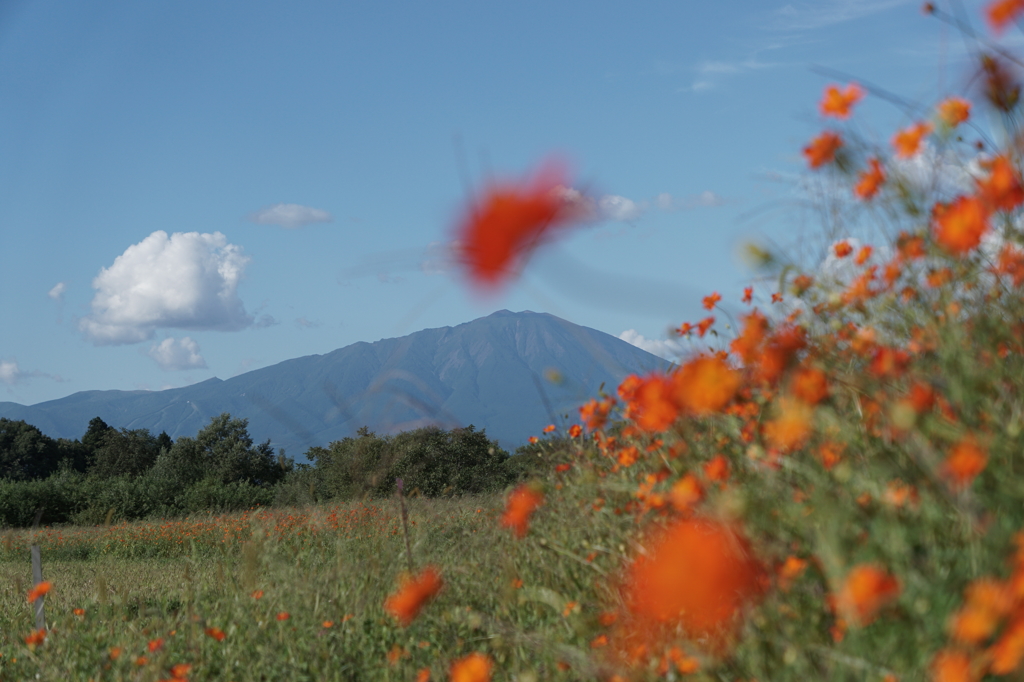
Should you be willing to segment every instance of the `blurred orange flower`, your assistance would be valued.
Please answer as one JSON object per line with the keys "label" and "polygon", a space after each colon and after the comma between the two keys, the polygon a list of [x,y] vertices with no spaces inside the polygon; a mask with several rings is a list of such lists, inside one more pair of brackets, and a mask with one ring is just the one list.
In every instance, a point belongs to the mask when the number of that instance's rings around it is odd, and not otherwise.
{"label": "blurred orange flower", "polygon": [[33,631],[30,634],[24,637],[25,644],[32,648],[42,644],[45,640],[47,636],[47,632],[45,628],[41,628]]}
{"label": "blurred orange flower", "polygon": [[281,621],[285,621],[290,619],[290,615],[287,611],[282,611],[277,613],[276,620]]}
{"label": "blurred orange flower", "polygon": [[987,639],[995,632],[1001,621],[1012,609],[1015,604],[1008,584],[991,579],[980,579],[971,583],[966,590],[965,605],[950,618],[950,632],[954,639],[962,643],[977,644]]}
{"label": "blurred orange flower", "polygon": [[936,204],[933,210],[933,229],[937,243],[954,255],[963,255],[975,249],[980,243],[982,237],[989,228],[989,214],[984,204],[979,198],[960,196],[951,204]]}
{"label": "blurred orange flower", "polygon": [[1009,211],[1024,203],[1024,189],[1021,185],[1018,172],[1009,160],[1004,156],[1000,155],[993,159],[982,163],[982,167],[989,171],[989,175],[986,179],[977,181],[980,199],[990,211],[1004,210]]}
{"label": "blurred orange flower", "polygon": [[715,306],[721,299],[721,295],[717,292],[713,292],[712,294],[707,296],[703,298],[702,304],[705,309],[709,310],[713,310]]}
{"label": "blurred orange flower", "polygon": [[390,595],[384,603],[384,610],[398,620],[401,625],[408,626],[417,616],[425,604],[435,596],[443,586],[443,582],[437,569],[432,566],[428,566],[415,576],[403,576],[398,591]]}
{"label": "blurred orange flower", "polygon": [[573,424],[568,431],[570,438],[579,438],[582,434],[582,427],[578,424]]}
{"label": "blurred orange flower", "polygon": [[512,274],[526,256],[550,235],[551,231],[572,221],[578,214],[559,192],[568,185],[562,165],[549,159],[532,178],[516,183],[496,184],[486,189],[482,198],[473,204],[461,221],[457,236],[461,255],[471,280],[476,284],[493,288],[500,284]]}
{"label": "blurred orange flower", "polygon": [[855,263],[858,265],[862,265],[868,260],[869,260],[873,252],[873,247],[869,245],[864,245],[858,252],[855,258]]}
{"label": "blurred orange flower", "polygon": [[771,447],[787,452],[801,447],[811,435],[814,410],[811,406],[802,401],[789,398],[781,398],[778,402],[779,411],[775,419],[765,424],[764,431],[765,438]]}
{"label": "blurred orange flower", "polygon": [[853,252],[853,248],[846,239],[833,244],[833,250],[837,258],[844,258]]}
{"label": "blurred orange flower", "polygon": [[691,474],[687,474],[675,482],[672,486],[669,493],[669,499],[674,508],[681,512],[688,513],[703,499],[704,493],[703,488],[697,478]]}
{"label": "blurred orange flower", "polygon": [[946,99],[940,103],[937,107],[939,118],[944,124],[950,128],[955,128],[960,124],[968,120],[971,106],[970,102],[962,98],[953,96]]}
{"label": "blurred orange flower", "polygon": [[1001,33],[1009,23],[1016,21],[1017,17],[1024,9],[1024,0],[995,0],[987,5],[985,12],[986,17],[993,31],[997,34]]}
{"label": "blurred orange flower", "polygon": [[935,682],[973,682],[980,678],[972,671],[970,658],[963,651],[943,650],[936,654],[931,664],[931,679]]}
{"label": "blurred orange flower", "polygon": [[919,152],[922,139],[932,132],[932,128],[931,124],[924,122],[919,122],[896,133],[892,139],[892,143],[896,151],[896,155],[900,158],[910,158],[914,156]]}
{"label": "blurred orange flower", "polygon": [[648,552],[637,557],[627,571],[625,587],[625,604],[640,626],[679,625],[690,635],[719,634],[731,624],[743,606],[753,600],[761,592],[763,571],[758,561],[753,558],[747,541],[738,527],[710,519],[684,519],[675,522],[658,533],[648,545]]}
{"label": "blurred orange flower", "polygon": [[793,581],[803,574],[808,564],[807,560],[791,555],[790,554],[778,570],[778,580],[780,589],[787,592],[791,586]]}
{"label": "blurred orange flower", "polygon": [[546,426],[542,429],[543,434],[544,433],[550,433],[556,430],[556,426],[554,424],[550,424]]}
{"label": "blurred orange flower", "polygon": [[492,674],[493,662],[488,655],[480,653],[473,653],[454,662],[450,671],[450,682],[489,682]]}
{"label": "blurred orange flower", "polygon": [[882,608],[897,598],[901,591],[901,584],[884,569],[874,564],[862,564],[855,567],[847,574],[836,599],[836,605],[839,612],[846,619],[863,627],[871,623]]}
{"label": "blurred orange flower", "polygon": [[745,287],[742,299],[742,302],[748,304],[752,302],[753,287]]}
{"label": "blurred orange flower", "polygon": [[869,161],[870,168],[862,171],[858,177],[858,181],[854,187],[854,192],[857,197],[863,200],[868,200],[874,197],[880,189],[881,185],[885,182],[886,176],[878,159],[872,157]]}
{"label": "blurred orange flower", "polygon": [[988,455],[973,436],[969,435],[958,442],[953,448],[941,467],[941,473],[955,490],[959,490],[968,487],[976,476],[985,469],[988,461]]}
{"label": "blurred orange flower", "polygon": [[644,379],[636,389],[632,397],[631,406],[636,424],[642,429],[649,432],[658,432],[663,431],[673,424],[678,416],[678,408],[673,398],[673,383],[668,377],[658,374],[652,374]]}
{"label": "blurred orange flower", "polygon": [[833,161],[836,153],[843,143],[840,137],[837,133],[830,131],[826,131],[812,140],[810,144],[803,149],[803,153],[812,169],[816,169],[824,165]]}
{"label": "blurred orange flower", "polygon": [[829,390],[827,376],[824,371],[814,367],[801,367],[794,372],[791,380],[790,389],[795,397],[810,405],[815,405],[829,396]]}
{"label": "blurred orange flower", "polygon": [[522,484],[509,495],[506,504],[506,508],[501,520],[503,526],[511,528],[517,537],[524,537],[528,529],[529,518],[542,503],[544,499],[544,494],[529,484]]}
{"label": "blurred orange flower", "polygon": [[205,633],[212,638],[219,642],[224,640],[227,637],[223,630],[217,627],[209,627],[205,629]]}
{"label": "blurred orange flower", "polygon": [[42,581],[29,590],[27,596],[27,600],[29,603],[33,602],[47,594],[52,588],[52,581]]}
{"label": "blurred orange flower", "polygon": [[707,332],[714,323],[716,319],[712,316],[700,320],[697,325],[698,336],[703,338]]}
{"label": "blurred orange flower", "polygon": [[671,377],[674,389],[675,400],[679,408],[698,415],[704,415],[721,411],[733,398],[741,383],[741,378],[738,372],[733,369],[721,358],[704,356],[695,359],[680,367]]}
{"label": "blurred orange flower", "polygon": [[999,638],[993,646],[989,648],[988,653],[991,657],[990,672],[999,675],[1006,675],[1018,669],[1024,657],[1024,622],[1019,617],[1002,631]]}
{"label": "blurred orange flower", "polygon": [[850,83],[841,92],[837,85],[829,85],[826,89],[823,97],[819,105],[820,111],[823,116],[830,116],[841,119],[849,119],[851,107],[863,98],[865,92],[857,83]]}
{"label": "blurred orange flower", "polygon": [[720,453],[704,464],[703,469],[705,477],[710,481],[721,482],[727,481],[730,475],[730,466],[728,460]]}

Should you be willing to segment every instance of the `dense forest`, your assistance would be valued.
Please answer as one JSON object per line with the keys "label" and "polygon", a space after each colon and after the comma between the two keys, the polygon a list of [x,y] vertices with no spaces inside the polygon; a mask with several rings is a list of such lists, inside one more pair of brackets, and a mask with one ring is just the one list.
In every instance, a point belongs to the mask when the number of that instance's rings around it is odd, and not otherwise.
{"label": "dense forest", "polygon": [[94,524],[154,517],[172,517],[202,512],[232,511],[262,505],[294,506],[323,501],[386,496],[395,492],[397,479],[402,479],[406,494],[436,497],[499,491],[527,474],[537,461],[530,446],[519,449],[527,456],[512,456],[472,426],[448,431],[432,427],[382,437],[362,427],[355,435],[306,452],[307,463],[298,463],[266,442],[255,444],[248,432],[248,422],[225,413],[215,418],[194,437],[170,438],[165,431],[155,436],[146,429],[115,429],[96,416],[80,439],[51,439],[29,423],[0,418],[0,524],[10,527],[60,523]]}

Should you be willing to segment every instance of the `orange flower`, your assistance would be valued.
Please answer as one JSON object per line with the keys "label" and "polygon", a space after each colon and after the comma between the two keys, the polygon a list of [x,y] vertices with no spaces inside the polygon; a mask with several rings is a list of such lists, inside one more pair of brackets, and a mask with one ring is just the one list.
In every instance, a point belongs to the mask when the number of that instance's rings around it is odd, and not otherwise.
{"label": "orange flower", "polygon": [[1013,608],[1013,598],[1010,590],[1006,584],[992,579],[980,579],[971,583],[966,592],[965,605],[953,615],[950,621],[950,631],[955,640],[968,644],[978,644],[987,639],[994,633],[1001,621]]}
{"label": "orange flower", "polygon": [[679,368],[671,377],[674,389],[674,394],[677,405],[682,409],[698,415],[704,415],[721,411],[733,398],[741,383],[740,375],[721,358],[704,356],[691,361]]}
{"label": "orange flower", "polygon": [[607,421],[608,415],[615,402],[610,399],[599,401],[592,399],[579,408],[579,413],[581,419],[589,430],[598,430],[604,427]]}
{"label": "orange flower", "polygon": [[795,397],[810,405],[815,405],[829,396],[829,390],[827,376],[822,370],[812,367],[801,367],[793,374],[790,385],[790,389]]}
{"label": "orange flower", "polygon": [[881,185],[885,182],[886,176],[878,159],[872,157],[869,161],[870,168],[861,172],[854,188],[854,192],[857,197],[863,200],[868,200],[874,197],[880,189]]}
{"label": "orange flower", "polygon": [[528,529],[529,518],[542,503],[545,495],[529,484],[522,484],[513,491],[509,496],[506,504],[506,508],[501,520],[503,526],[511,528],[517,537],[524,537]]}
{"label": "orange flower", "polygon": [[573,424],[568,431],[570,438],[579,438],[582,434],[582,427],[578,424]]}
{"label": "orange flower", "polygon": [[716,304],[721,300],[721,295],[717,292],[713,292],[711,295],[704,297],[702,303],[704,308],[708,310],[713,310]]}
{"label": "orange flower", "polygon": [[864,245],[858,252],[855,258],[855,263],[858,265],[863,265],[871,256],[873,252],[873,247],[869,245]]}
{"label": "orange flower", "polygon": [[84,617],[85,613],[85,610],[81,608],[76,608],[72,610],[73,615],[77,616],[78,617]]}
{"label": "orange flower", "polygon": [[679,625],[692,636],[719,633],[731,624],[740,610],[761,591],[762,567],[751,555],[748,543],[739,529],[722,522],[708,519],[688,519],[677,521],[662,530],[648,546],[647,553],[636,558],[627,571],[625,602],[640,626]]}
{"label": "orange flower", "polygon": [[403,576],[398,591],[390,595],[385,602],[384,609],[399,621],[401,625],[408,626],[416,617],[428,601],[435,597],[442,587],[443,582],[436,568],[428,566],[416,576]]}
{"label": "orange flower", "polygon": [[841,460],[844,447],[842,444],[832,441],[827,441],[818,448],[818,456],[823,466],[827,470],[831,470]]}
{"label": "orange flower", "polygon": [[932,131],[931,123],[919,122],[896,133],[892,139],[892,143],[896,151],[897,156],[901,158],[910,158],[914,156],[919,152],[922,139]]}
{"label": "orange flower", "polygon": [[812,169],[816,169],[824,165],[833,161],[836,153],[843,143],[840,137],[837,133],[830,131],[826,131],[811,141],[809,145],[802,150],[804,155],[807,159],[809,165]]}
{"label": "orange flower", "polygon": [[846,619],[863,627],[871,623],[882,608],[897,598],[901,591],[901,585],[897,580],[881,567],[871,564],[862,564],[853,568],[848,574],[842,585],[836,600],[837,609]]}
{"label": "orange flower", "polygon": [[714,323],[716,319],[712,316],[702,319],[697,325],[698,337],[703,338],[707,332]]}
{"label": "orange flower", "polygon": [[742,302],[749,305],[752,301],[753,287],[745,287],[742,299]]}
{"label": "orange flower", "polygon": [[943,124],[950,128],[954,128],[969,119],[971,103],[966,100],[954,96],[946,99],[937,106],[938,115]]}
{"label": "orange flower", "polygon": [[845,239],[834,244],[833,249],[837,258],[844,258],[853,252],[853,247]]}
{"label": "orange flower", "polygon": [[29,590],[27,597],[27,601],[31,603],[41,598],[51,590],[52,586],[52,581],[42,581]]}
{"label": "orange flower", "polygon": [[951,204],[936,204],[933,210],[933,228],[936,241],[949,252],[955,255],[963,255],[973,250],[980,244],[982,236],[989,228],[989,214],[983,202],[978,197],[966,197],[960,196]]}
{"label": "orange flower", "polygon": [[1024,0],[995,0],[987,6],[985,11],[986,17],[994,33],[998,34],[1002,32],[1009,23],[1016,21],[1017,17],[1024,9]]}
{"label": "orange flower", "polygon": [[454,662],[450,671],[450,682],[489,682],[492,674],[493,662],[488,655],[480,653],[473,653]]}
{"label": "orange flower", "polygon": [[552,230],[571,221],[575,215],[564,198],[559,195],[559,189],[569,185],[559,164],[548,160],[533,178],[519,183],[497,184],[485,190],[484,196],[472,206],[462,220],[458,232],[459,247],[470,278],[476,284],[493,288],[509,277],[528,254],[547,238]]}
{"label": "orange flower", "polygon": [[770,446],[784,452],[790,451],[801,447],[811,435],[814,411],[811,406],[801,401],[782,397],[779,401],[779,413],[775,419],[765,424],[764,431],[765,437]]}
{"label": "orange flower", "polygon": [[780,589],[784,591],[788,591],[792,584],[792,582],[802,575],[808,564],[807,560],[790,555],[778,570],[778,576]]}
{"label": "orange flower", "polygon": [[1004,629],[998,640],[988,651],[991,657],[990,671],[997,675],[1006,675],[1019,669],[1021,662],[1024,657],[1024,621],[1017,619]]}
{"label": "orange flower", "polygon": [[285,621],[291,618],[289,612],[281,611],[283,612],[278,612],[276,616],[276,620],[281,621]]}
{"label": "orange flower", "polygon": [[31,649],[42,644],[45,640],[47,636],[47,632],[45,628],[39,628],[41,629],[35,630],[28,635],[24,637],[24,642]]}
{"label": "orange flower", "polygon": [[535,436],[530,436],[527,441],[531,444],[535,444],[539,442],[539,438]]}
{"label": "orange flower", "polygon": [[118,660],[124,651],[123,647],[116,646],[112,646],[108,651],[108,655],[111,660]]}
{"label": "orange flower", "polygon": [[264,595],[264,591],[262,590],[256,590],[250,595],[253,599],[257,600],[261,599]]}
{"label": "orange flower", "polygon": [[205,633],[212,638],[219,642],[223,641],[227,637],[223,630],[217,627],[209,627],[205,629]]}
{"label": "orange flower", "polygon": [[687,474],[676,481],[672,486],[669,493],[669,498],[672,504],[678,511],[686,513],[690,512],[703,498],[704,494],[703,488],[697,478],[691,474]]}
{"label": "orange flower", "polygon": [[949,650],[942,650],[936,654],[932,662],[931,669],[933,682],[973,682],[980,678],[971,670],[971,661],[965,652]]}
{"label": "orange flower", "polygon": [[171,678],[174,680],[182,680],[186,679],[192,668],[191,664],[183,663],[179,663],[171,667],[170,672]]}
{"label": "orange flower", "polygon": [[423,668],[417,671],[416,682],[429,682],[431,677],[430,668]]}
{"label": "orange flower", "polygon": [[973,436],[968,435],[956,444],[942,465],[941,472],[942,476],[947,479],[953,489],[958,490],[968,487],[977,475],[981,473],[987,465],[988,455]]}
{"label": "orange flower", "polygon": [[550,424],[546,426],[542,429],[543,434],[544,433],[550,433],[556,430],[556,426],[554,424]]}
{"label": "orange flower", "polygon": [[1001,155],[989,161],[983,162],[982,166],[990,172],[987,179],[977,181],[980,199],[990,211],[1004,210],[1009,211],[1024,203],[1024,189],[1021,185],[1017,171],[1008,159]]}
{"label": "orange flower", "polygon": [[678,408],[673,399],[673,383],[669,378],[658,374],[653,374],[643,380],[634,393],[631,407],[635,421],[638,427],[649,432],[659,432],[665,430],[674,423],[678,415]]}
{"label": "orange flower", "polygon": [[743,327],[739,336],[731,342],[730,347],[731,352],[737,355],[746,363],[753,363],[758,356],[767,336],[769,324],[766,318],[756,310],[743,318]]}
{"label": "orange flower", "polygon": [[727,481],[730,475],[730,466],[728,460],[720,453],[704,464],[703,469],[705,477],[710,481],[721,482]]}
{"label": "orange flower", "polygon": [[831,116],[841,119],[847,119],[850,115],[850,108],[864,97],[864,91],[857,83],[849,83],[842,92],[836,85],[829,85],[826,89],[819,106],[822,116]]}

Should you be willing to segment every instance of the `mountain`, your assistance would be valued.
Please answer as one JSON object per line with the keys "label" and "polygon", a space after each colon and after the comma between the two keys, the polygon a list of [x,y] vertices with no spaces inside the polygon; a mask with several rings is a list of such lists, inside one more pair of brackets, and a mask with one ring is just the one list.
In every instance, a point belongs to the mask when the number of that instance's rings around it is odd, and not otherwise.
{"label": "mountain", "polygon": [[576,408],[604,387],[611,393],[625,375],[666,368],[669,363],[613,336],[542,313],[501,311],[458,326],[423,330],[403,337],[353,344],[326,354],[300,357],[223,380],[215,378],[183,388],[154,391],[87,391],[30,406],[0,401],[0,417],[30,422],[51,437],[81,438],[92,418],[99,416],[111,426],[166,432],[174,438],[194,435],[221,412],[249,419],[249,432],[257,442],[268,439],[295,457],[311,447],[349,436],[364,424],[377,433],[389,433],[434,424],[447,428],[472,424],[511,451],[553,421],[561,427],[578,420]]}

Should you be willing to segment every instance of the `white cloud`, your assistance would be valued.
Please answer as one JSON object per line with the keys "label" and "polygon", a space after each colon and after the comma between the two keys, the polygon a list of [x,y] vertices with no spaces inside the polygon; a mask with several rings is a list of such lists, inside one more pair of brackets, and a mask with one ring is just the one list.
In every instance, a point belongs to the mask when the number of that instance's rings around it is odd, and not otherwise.
{"label": "white cloud", "polygon": [[169,236],[163,231],[156,231],[141,242],[127,248],[109,268],[102,269],[91,285],[97,290],[91,303],[92,313],[79,321],[79,327],[96,345],[135,343],[151,339],[158,328],[232,331],[248,327],[252,322],[236,292],[249,258],[243,255],[241,247],[230,244],[222,233],[175,233]]}
{"label": "white cloud", "polygon": [[63,295],[66,290],[67,286],[65,282],[60,282],[50,289],[47,295],[51,298],[58,301],[62,300]]}
{"label": "white cloud", "polygon": [[630,222],[640,217],[644,211],[644,207],[625,197],[614,195],[604,195],[598,201],[598,207],[602,218],[609,220],[625,222]]}
{"label": "white cloud", "polygon": [[189,337],[184,337],[180,339],[167,338],[158,344],[154,344],[148,351],[148,355],[156,361],[162,369],[167,370],[199,369],[208,367],[201,354],[198,343]]}
{"label": "white cloud", "polygon": [[618,338],[627,342],[652,354],[671,361],[676,361],[684,354],[685,349],[679,341],[670,339],[663,340],[649,339],[646,338],[633,329],[629,329],[621,333]]}
{"label": "white cloud", "polygon": [[322,223],[328,223],[333,221],[332,215],[326,211],[297,204],[281,204],[271,206],[252,213],[247,217],[252,223],[278,225],[286,229],[296,229],[309,224]]}
{"label": "white cloud", "polygon": [[9,361],[0,361],[0,382],[10,385],[16,384],[23,375],[17,363]]}
{"label": "white cloud", "polygon": [[318,320],[310,320],[305,317],[300,317],[295,319],[295,323],[297,327],[305,329],[319,327],[323,324]]}

